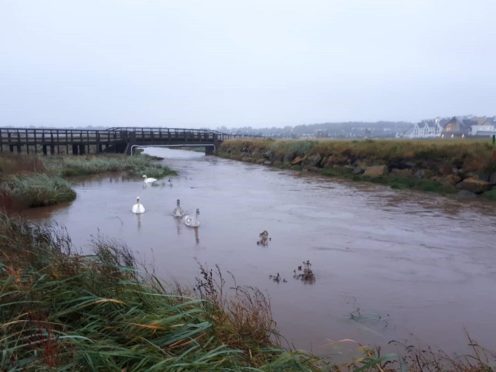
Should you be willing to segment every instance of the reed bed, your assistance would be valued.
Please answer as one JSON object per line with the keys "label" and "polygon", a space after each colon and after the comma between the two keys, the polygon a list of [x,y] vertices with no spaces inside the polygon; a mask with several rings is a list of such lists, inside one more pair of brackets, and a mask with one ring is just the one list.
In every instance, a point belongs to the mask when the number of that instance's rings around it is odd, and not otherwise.
{"label": "reed bed", "polygon": [[84,256],[75,251],[65,230],[57,225],[37,225],[0,214],[0,351],[0,370],[11,371],[21,370],[190,371],[204,370],[243,371],[430,371],[490,372],[495,370],[496,356],[467,336],[472,353],[454,357],[441,351],[398,344],[401,353],[383,353],[379,347],[371,348],[357,344],[361,355],[349,362],[337,365],[302,352],[286,350],[281,347],[267,298],[257,289],[235,285],[229,287],[219,268],[211,269],[201,267],[194,289],[187,291],[178,287],[170,289],[155,277],[138,268],[128,249],[98,237],[93,243],[95,254]]}
{"label": "reed bed", "polygon": [[121,172],[126,174],[130,177],[140,177],[144,174],[158,179],[177,174],[165,165],[155,162],[155,158],[145,155],[126,156],[122,155],[105,155],[77,157],[73,156],[40,158],[36,156],[3,154],[0,157],[0,207],[12,209],[47,206],[71,201],[76,198],[76,194],[72,189],[68,180],[78,176],[85,176],[115,172]]}
{"label": "reed bed", "polygon": [[6,197],[15,200],[16,206],[27,207],[34,207],[47,206],[74,200],[76,198],[76,194],[72,189],[70,184],[65,180],[57,176],[50,176],[46,174],[35,174],[20,176],[14,176],[1,183],[0,190]]}
{"label": "reed bed", "polygon": [[64,177],[86,176],[96,174],[112,172],[125,172],[132,177],[141,177],[144,173],[149,177],[153,177],[159,179],[169,175],[177,174],[165,165],[153,162],[155,158],[145,155],[133,155],[135,156],[113,155],[105,155],[78,157],[63,157],[47,158],[45,162],[48,168]]}
{"label": "reed bed", "polygon": [[[74,254],[70,239],[63,231],[55,226],[38,226],[0,215],[0,345],[0,370],[52,370],[165,371],[223,370],[242,371],[302,371],[321,370],[316,358],[306,354],[284,350],[270,339],[265,321],[257,326],[260,316],[245,317],[253,310],[235,296],[228,303],[215,301],[219,295],[189,296],[176,291],[169,291],[154,276],[147,279],[140,275],[132,257],[127,250],[101,240],[94,242],[95,253],[92,257]],[[243,333],[234,334],[235,325],[239,319],[235,314],[244,314]],[[261,315],[267,316],[267,310],[260,310]],[[251,298],[249,293],[243,299]],[[265,304],[252,302],[258,306]]]}

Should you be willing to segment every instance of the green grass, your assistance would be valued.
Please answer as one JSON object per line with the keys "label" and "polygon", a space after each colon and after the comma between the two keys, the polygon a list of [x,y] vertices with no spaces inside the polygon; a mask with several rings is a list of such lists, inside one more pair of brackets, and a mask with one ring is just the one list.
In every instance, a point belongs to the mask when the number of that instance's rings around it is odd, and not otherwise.
{"label": "green grass", "polygon": [[271,316],[268,300],[257,289],[236,286],[226,297],[225,282],[220,271],[202,268],[196,283],[196,294],[177,287],[170,289],[155,277],[138,268],[128,250],[101,239],[94,241],[94,255],[82,256],[75,253],[70,239],[63,230],[54,226],[40,226],[0,214],[0,371],[28,370],[153,371],[324,371],[494,371],[495,357],[469,337],[472,353],[454,358],[441,351],[433,351],[428,347],[416,348],[408,344],[402,354],[382,354],[380,347],[372,348],[357,344],[360,356],[342,365],[336,365],[305,353],[282,349],[277,340],[277,331]]}
{"label": "green grass", "polygon": [[122,172],[132,177],[141,178],[142,175],[159,179],[177,173],[166,166],[157,162],[155,158],[145,155],[126,156],[122,155],[96,155],[80,157],[72,156],[43,158],[35,156],[2,154],[0,158],[0,206],[8,208],[19,208],[47,206],[74,200],[76,195],[67,179],[111,172]]}
{"label": "green grass", "polygon": [[131,176],[140,177],[145,174],[149,177],[153,177],[159,179],[169,175],[177,174],[169,168],[162,164],[154,162],[155,159],[146,155],[136,155],[132,156],[118,155],[99,155],[97,156],[75,157],[61,157],[47,158],[45,161],[47,168],[65,177],[85,176],[113,172],[125,172]]}
{"label": "green grass", "polygon": [[[225,141],[218,150],[219,156],[235,159],[251,158],[254,163],[259,159],[267,159],[280,168],[309,169],[330,177],[334,177],[385,184],[395,189],[413,189],[444,194],[455,193],[456,189],[447,177],[455,174],[453,169],[462,170],[464,174],[488,175],[496,171],[496,149],[486,140],[437,140],[425,141],[397,140],[360,140],[350,141],[328,140],[295,140],[245,139]],[[365,168],[373,165],[384,165],[389,169],[400,169],[407,166],[412,169],[411,176],[399,176],[392,173],[377,177],[367,177],[352,172],[353,168]],[[297,156],[305,159],[301,166],[292,167],[291,163]],[[426,176],[414,177],[415,170],[421,170]],[[312,163],[312,156],[321,159],[317,164]],[[488,198],[493,199],[492,194],[488,193]]]}
{"label": "green grass", "polygon": [[29,207],[34,207],[47,206],[74,200],[76,196],[69,183],[60,177],[54,176],[49,176],[45,174],[32,174],[23,176],[13,176],[0,184],[0,191],[4,194],[15,200],[18,205]]}
{"label": "green grass", "polygon": [[257,299],[257,295],[245,290],[230,300],[223,300],[216,287],[208,283],[208,275],[199,280],[204,296],[198,297],[170,290],[151,275],[147,280],[140,274],[127,250],[101,240],[94,243],[95,255],[86,257],[71,254],[72,248],[69,238],[54,228],[35,226],[0,214],[0,334],[0,370],[29,370],[178,371],[214,370],[249,371],[305,371],[318,370],[318,360],[306,354],[284,350],[271,340],[273,325],[266,303]]}
{"label": "green grass", "polygon": [[492,190],[486,192],[482,194],[483,196],[484,197],[490,200],[495,201],[496,201],[496,189],[492,189]]}

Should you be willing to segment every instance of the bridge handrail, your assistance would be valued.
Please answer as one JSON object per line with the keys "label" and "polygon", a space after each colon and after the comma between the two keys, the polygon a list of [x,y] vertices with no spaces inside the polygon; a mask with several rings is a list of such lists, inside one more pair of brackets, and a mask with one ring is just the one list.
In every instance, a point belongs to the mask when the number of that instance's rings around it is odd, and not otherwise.
{"label": "bridge handrail", "polygon": [[48,136],[55,135],[59,137],[70,136],[100,137],[105,137],[115,139],[123,132],[137,134],[150,134],[152,137],[156,132],[160,137],[165,133],[169,136],[176,136],[179,134],[206,137],[214,137],[221,140],[226,139],[248,137],[244,135],[225,133],[217,130],[205,129],[172,128],[162,127],[113,127],[104,129],[74,128],[49,128],[41,127],[35,128],[29,127],[0,127],[0,139],[6,137],[11,137],[13,133],[15,137],[20,138],[42,137],[48,135]]}

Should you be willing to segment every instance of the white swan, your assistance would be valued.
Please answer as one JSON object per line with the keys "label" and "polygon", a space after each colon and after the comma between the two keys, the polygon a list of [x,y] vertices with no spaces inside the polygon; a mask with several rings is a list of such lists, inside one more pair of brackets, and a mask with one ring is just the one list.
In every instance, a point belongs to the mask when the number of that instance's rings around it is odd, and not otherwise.
{"label": "white swan", "polygon": [[177,199],[177,205],[175,209],[173,211],[173,216],[177,218],[182,218],[184,216],[184,212],[180,205],[180,201],[181,200]]}
{"label": "white swan", "polygon": [[145,213],[145,209],[143,205],[140,201],[140,197],[138,196],[136,200],[137,202],[132,207],[132,213],[137,214],[141,214]]}
{"label": "white swan", "polygon": [[200,214],[199,209],[196,209],[196,212],[194,216],[193,217],[189,215],[184,216],[183,221],[186,226],[191,227],[198,227],[200,226],[200,222],[198,218],[199,214]]}
{"label": "white swan", "polygon": [[146,184],[152,184],[158,181],[157,180],[156,178],[147,178],[147,176],[145,175],[142,176],[144,180],[145,185]]}

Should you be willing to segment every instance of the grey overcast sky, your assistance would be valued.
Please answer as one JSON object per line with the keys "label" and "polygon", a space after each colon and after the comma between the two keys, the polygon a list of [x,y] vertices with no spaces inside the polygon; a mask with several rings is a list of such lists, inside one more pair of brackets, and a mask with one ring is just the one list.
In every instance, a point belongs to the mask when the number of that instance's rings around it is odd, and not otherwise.
{"label": "grey overcast sky", "polygon": [[496,0],[267,0],[0,0],[0,125],[163,125],[183,127],[250,126],[255,127],[338,121],[417,120],[433,117],[465,114],[496,115]]}

